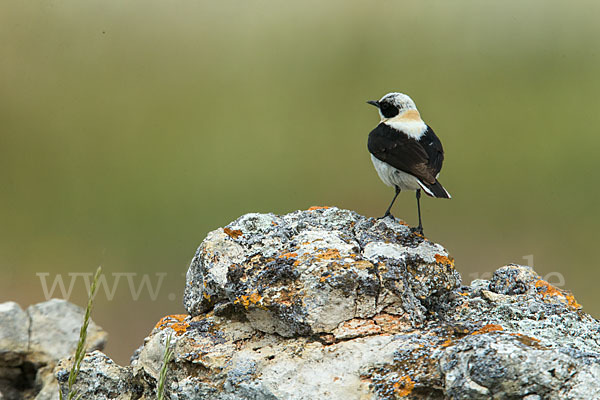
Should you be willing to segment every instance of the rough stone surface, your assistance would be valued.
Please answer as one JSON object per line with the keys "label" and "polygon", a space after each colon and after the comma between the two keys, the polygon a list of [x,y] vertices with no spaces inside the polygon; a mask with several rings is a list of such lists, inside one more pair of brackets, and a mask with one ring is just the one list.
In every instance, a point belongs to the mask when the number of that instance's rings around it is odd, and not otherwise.
{"label": "rough stone surface", "polygon": [[28,315],[16,302],[6,302],[0,304],[0,358],[3,366],[10,366],[15,363],[20,365],[23,354],[27,352],[29,344],[29,332],[30,320]]}
{"label": "rough stone surface", "polygon": [[[10,302],[0,304],[0,399],[25,399],[48,400],[58,399],[58,385],[53,371],[59,359],[74,354],[79,340],[79,330],[83,321],[84,310],[79,307],[64,300],[54,299],[31,306],[25,311],[16,303]],[[108,335],[91,320],[88,331],[87,348],[91,350],[103,348]]]}
{"label": "rough stone surface", "polygon": [[[416,234],[407,226],[391,219],[375,220],[344,210],[318,208],[282,216],[249,214],[209,234],[198,250],[189,268],[184,303],[190,315],[173,315],[162,318],[134,356],[130,367],[118,367],[98,351],[87,356],[82,366],[82,379],[75,385],[85,398],[156,399],[156,389],[168,336],[174,353],[168,367],[165,393],[170,400],[206,399],[217,400],[335,399],[595,399],[600,397],[600,323],[582,311],[574,296],[543,281],[531,268],[511,264],[498,269],[490,280],[478,280],[464,287],[446,250]],[[69,364],[61,364],[55,371],[63,388]]]}
{"label": "rough stone surface", "polygon": [[[155,400],[167,340],[170,336],[173,356],[168,365],[165,393],[169,400],[213,399],[218,400],[334,399],[600,399],[600,322],[583,312],[573,295],[549,284],[530,268],[511,264],[498,269],[490,280],[477,280],[464,287],[447,251],[392,218],[378,220],[335,208],[318,207],[281,216],[270,214],[247,214],[225,227],[211,232],[199,247],[187,273],[184,303],[189,315],[164,316],[132,358],[131,366],[120,367],[98,350],[85,356],[75,388],[84,399]],[[64,301],[54,300],[22,310],[15,302],[0,304],[0,399],[57,399],[57,379],[64,394],[72,360],[63,359],[53,371],[57,358],[74,354],[84,310]],[[89,333],[88,349],[102,348],[107,336],[92,322]]]}
{"label": "rough stone surface", "polygon": [[[86,355],[80,367],[80,371],[76,382],[85,382],[85,392],[78,392],[84,399],[105,400],[110,399],[127,400],[131,400],[139,398],[143,391],[141,384],[135,382],[130,368],[122,367],[116,364],[109,358],[99,351],[95,351]],[[61,386],[64,398],[68,398],[66,389],[70,371],[72,367],[72,359],[66,359],[60,361],[57,367],[57,372],[56,376]],[[76,391],[82,385],[76,385],[75,387]]]}
{"label": "rough stone surface", "polygon": [[272,214],[247,214],[226,227],[210,233],[198,250],[188,271],[184,304],[190,315],[195,316],[214,309],[215,314],[225,315],[230,312],[244,315],[255,329],[268,333],[276,333],[285,337],[330,333],[342,323],[357,318],[370,318],[381,313],[401,315],[416,326],[426,319],[427,303],[434,303],[460,284],[460,278],[443,247],[411,232],[410,228],[389,218],[378,220],[363,217],[351,211],[328,208],[276,216]]}
{"label": "rough stone surface", "polygon": [[[28,307],[28,313],[31,319],[30,338],[29,344],[31,352],[43,353],[49,360],[57,360],[71,356],[75,353],[79,339],[79,335],[85,312],[81,307],[60,299],[51,299],[51,300]],[[97,326],[94,322],[90,321],[87,333],[87,349],[102,349],[107,339],[107,333]]]}

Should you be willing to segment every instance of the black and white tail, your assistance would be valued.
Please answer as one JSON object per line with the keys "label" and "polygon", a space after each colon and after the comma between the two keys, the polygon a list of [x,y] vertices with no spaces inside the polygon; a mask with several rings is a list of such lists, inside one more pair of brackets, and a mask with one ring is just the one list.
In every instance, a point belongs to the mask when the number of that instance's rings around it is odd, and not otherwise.
{"label": "black and white tail", "polygon": [[437,179],[434,184],[427,184],[418,179],[418,183],[426,194],[432,197],[439,198],[451,198],[451,196]]}

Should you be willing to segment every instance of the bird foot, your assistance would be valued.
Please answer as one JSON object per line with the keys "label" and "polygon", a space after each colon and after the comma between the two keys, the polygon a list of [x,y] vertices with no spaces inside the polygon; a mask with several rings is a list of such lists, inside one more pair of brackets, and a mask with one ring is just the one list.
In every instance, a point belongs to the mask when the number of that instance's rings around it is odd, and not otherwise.
{"label": "bird foot", "polygon": [[384,218],[390,217],[395,220],[396,219],[391,213],[387,212],[381,217],[378,217],[377,220],[386,219]]}
{"label": "bird foot", "polygon": [[424,236],[424,234],[422,226],[417,226],[419,227],[412,228],[413,233],[423,236]]}

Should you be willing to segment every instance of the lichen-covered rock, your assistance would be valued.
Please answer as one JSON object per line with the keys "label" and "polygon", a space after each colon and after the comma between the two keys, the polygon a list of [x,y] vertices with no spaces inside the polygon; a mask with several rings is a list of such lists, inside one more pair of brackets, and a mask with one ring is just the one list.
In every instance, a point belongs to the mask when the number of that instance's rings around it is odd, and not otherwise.
{"label": "lichen-covered rock", "polygon": [[[379,221],[336,209],[317,209],[280,216],[256,214],[245,215],[227,227],[211,232],[197,251],[187,276],[185,304],[191,315],[172,315],[161,319],[132,360],[132,365],[111,374],[105,372],[112,364],[98,353],[86,356],[83,377],[77,384],[83,398],[156,399],[156,390],[168,336],[174,354],[169,363],[164,393],[172,400],[383,399],[600,399],[600,323],[582,311],[572,295],[545,282],[531,268],[510,264],[499,269],[489,281],[479,280],[462,287],[448,252],[390,218]],[[63,383],[68,364],[56,371]]]}
{"label": "lichen-covered rock", "polygon": [[320,208],[281,216],[270,214],[247,214],[226,227],[210,233],[199,248],[188,272],[184,303],[189,313],[194,316],[214,309],[216,314],[231,312],[243,314],[255,329],[268,333],[277,333],[285,337],[330,333],[342,323],[357,318],[369,318],[381,313],[404,316],[415,325],[424,322],[428,304],[443,296],[459,285],[460,279],[445,249],[415,233],[407,226],[389,218],[379,220],[364,217],[350,211],[333,208]]}
{"label": "lichen-covered rock", "polygon": [[[111,399],[120,400],[129,400],[138,399],[143,392],[143,386],[135,382],[130,368],[121,367],[116,364],[109,358],[99,351],[95,351],[86,355],[80,366],[78,377],[72,389],[84,399],[105,400]],[[72,367],[73,359],[66,359],[60,361],[57,367],[57,372],[56,376],[61,387],[63,396],[66,400],[69,372]]]}
{"label": "lichen-covered rock", "polygon": [[409,325],[399,324],[394,330],[391,323],[383,336],[380,329],[376,332],[357,331],[354,340],[336,340],[333,336],[329,343],[304,337],[286,339],[276,334],[268,334],[254,329],[249,324],[209,314],[195,317],[170,317],[162,321],[147,341],[138,358],[133,363],[133,371],[144,371],[145,375],[157,377],[161,364],[158,360],[162,358],[167,335],[173,335],[175,356],[169,369],[168,392],[171,399],[195,399],[199,398],[222,399],[312,399],[316,398],[351,399],[370,395],[369,385],[363,382],[361,371],[364,366],[392,360],[395,349],[400,342],[411,345],[390,334],[401,331],[402,327],[412,329]]}
{"label": "lichen-covered rock", "polygon": [[483,335],[468,335],[446,350],[440,359],[440,368],[444,378],[444,392],[452,398],[469,400],[479,399],[524,397],[530,395],[536,395],[544,399],[553,398],[557,399],[576,398],[573,393],[582,392],[581,382],[570,382],[574,376],[581,374],[589,375],[584,383],[587,399],[600,399],[599,374],[600,359],[584,355],[549,349],[540,344],[536,339],[519,334],[498,331]]}
{"label": "lichen-covered rock", "polygon": [[[584,313],[572,294],[557,288],[545,281],[528,266],[508,265],[497,270],[491,281],[465,288],[457,292],[446,316],[456,321],[484,321],[488,324],[500,325],[504,330],[536,338],[542,346],[553,348],[565,346],[581,352],[600,353],[600,326],[597,320]],[[511,295],[497,293],[498,281],[503,281],[505,286],[520,287]],[[525,281],[523,276],[530,276]]]}
{"label": "lichen-covered rock", "polygon": [[[79,307],[64,300],[54,299],[31,306],[24,311],[17,303],[9,302],[0,304],[0,398],[50,400],[58,399],[58,387],[53,371],[58,359],[74,355],[79,338],[79,331],[83,321],[84,310]],[[103,349],[108,334],[90,320],[87,344],[88,350]]]}
{"label": "lichen-covered rock", "polygon": [[[537,279],[527,286],[522,298],[513,299],[508,296],[492,302],[481,293],[489,289],[491,282],[479,282],[476,289],[465,287],[455,291],[448,312],[429,317],[423,326],[415,328],[397,315],[379,314],[372,318],[356,319],[343,323],[330,336],[286,338],[256,330],[250,323],[209,313],[194,317],[182,315],[166,317],[160,321],[133,363],[133,370],[142,375],[157,380],[167,335],[173,335],[175,357],[170,363],[167,390],[172,399],[208,398],[217,400],[250,399],[394,399],[399,398],[422,399],[511,399],[515,398],[546,399],[583,399],[600,398],[600,387],[597,383],[600,371],[600,324],[569,304],[548,297],[547,292],[534,287],[546,287]],[[522,303],[543,307],[550,306],[548,317],[555,316],[557,321],[571,321],[573,331],[589,332],[590,337],[586,340],[573,336],[562,338],[563,326],[546,326],[546,337],[562,337],[555,341],[529,336],[526,331],[510,328],[511,312],[504,314],[495,307],[507,310]],[[498,271],[527,272],[528,267],[508,266]],[[588,351],[577,350],[581,341],[588,342]],[[561,296],[570,297],[568,293],[555,290]]]}

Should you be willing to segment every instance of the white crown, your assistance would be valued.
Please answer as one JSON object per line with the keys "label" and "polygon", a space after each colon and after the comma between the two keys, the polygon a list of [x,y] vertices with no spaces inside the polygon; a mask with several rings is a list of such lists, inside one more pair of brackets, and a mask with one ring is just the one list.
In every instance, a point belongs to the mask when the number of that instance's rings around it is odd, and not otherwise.
{"label": "white crown", "polygon": [[413,100],[407,95],[402,93],[397,92],[393,92],[387,94],[380,99],[379,102],[388,102],[393,104],[399,108],[400,110],[417,109],[417,108]]}

